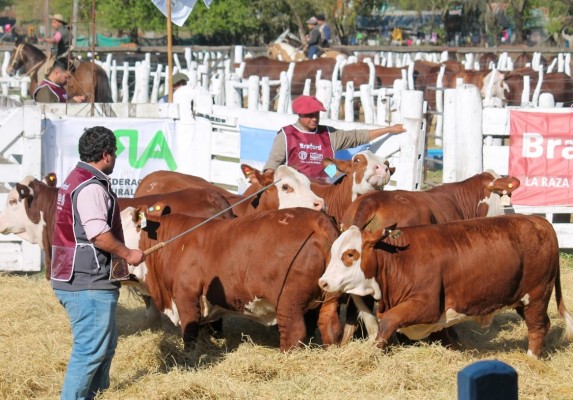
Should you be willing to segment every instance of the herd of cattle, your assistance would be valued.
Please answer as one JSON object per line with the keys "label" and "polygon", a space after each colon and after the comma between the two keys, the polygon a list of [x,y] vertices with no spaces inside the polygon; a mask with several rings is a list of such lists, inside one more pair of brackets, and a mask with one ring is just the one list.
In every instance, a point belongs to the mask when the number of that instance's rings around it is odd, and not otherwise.
{"label": "herd of cattle", "polygon": [[[435,109],[435,96],[437,77],[444,66],[442,85],[444,89],[456,87],[458,78],[465,83],[476,85],[483,95],[490,79],[492,80],[491,97],[499,99],[498,103],[510,106],[521,106],[524,87],[524,76],[530,77],[530,87],[534,90],[540,78],[540,71],[531,67],[532,57],[529,53],[520,54],[515,60],[511,71],[492,71],[490,66],[495,64],[499,57],[494,53],[483,53],[478,60],[479,69],[466,69],[463,63],[456,59],[456,54],[452,52],[449,60],[440,63],[417,59],[413,64],[414,89],[424,91],[424,99],[428,101],[428,110]],[[330,79],[335,71],[336,59],[326,57],[312,60],[299,61],[295,63],[291,85],[291,91],[294,96],[302,94],[305,80],[316,76],[317,71],[321,69],[323,79]],[[542,76],[540,93],[551,93],[556,101],[567,107],[573,105],[573,79],[564,72],[549,72]],[[288,70],[290,63],[261,56],[245,60],[244,78],[254,75],[276,80],[280,79],[280,73]],[[353,82],[355,89],[369,82],[370,70],[368,64],[362,62],[345,64],[340,74],[340,79],[343,89],[348,82]],[[402,79],[408,67],[387,67],[376,64],[374,89],[393,86],[395,80]],[[547,70],[550,60],[541,57],[540,66]]]}
{"label": "herd of cattle", "polygon": [[[573,316],[566,310],[561,290],[558,242],[551,224],[539,216],[503,215],[505,201],[520,184],[515,177],[500,177],[490,171],[453,183],[418,192],[382,190],[394,171],[386,161],[366,150],[345,161],[331,159],[324,161],[335,165],[341,177],[333,184],[315,183],[287,165],[266,174],[243,164],[242,171],[251,184],[243,195],[233,194],[198,177],[167,171],[153,172],[141,181],[134,198],[119,199],[126,245],[144,250],[153,248],[142,265],[131,268],[131,280],[125,283],[145,296],[150,325],[157,325],[162,312],[180,327],[185,345],[194,344],[200,326],[232,313],[268,325],[278,325],[281,350],[297,347],[317,327],[324,345],[344,343],[353,338],[357,322],[362,319],[380,347],[384,347],[396,331],[416,340],[470,318],[486,326],[497,311],[512,307],[524,318],[528,333],[528,354],[539,358],[550,325],[547,309],[554,288],[559,313],[565,320],[565,338],[573,341]],[[46,275],[49,279],[50,256],[57,190],[53,177],[46,183],[30,177],[15,185],[0,216],[0,231],[40,245],[45,253]],[[341,310],[345,310],[346,327],[341,324]]]}

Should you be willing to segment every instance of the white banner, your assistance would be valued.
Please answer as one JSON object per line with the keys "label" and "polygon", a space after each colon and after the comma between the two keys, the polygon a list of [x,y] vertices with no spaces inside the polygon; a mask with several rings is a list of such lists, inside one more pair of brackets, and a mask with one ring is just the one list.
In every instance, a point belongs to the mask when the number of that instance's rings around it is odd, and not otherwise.
{"label": "white banner", "polygon": [[[197,0],[171,0],[171,22],[181,27],[187,19],[196,4]],[[167,16],[167,0],[151,0],[154,4],[163,14],[163,15]],[[213,0],[204,0],[204,3],[208,9],[212,1]]]}
{"label": "white banner", "polygon": [[[139,182],[143,177],[151,172],[159,170],[167,170],[191,173],[196,169],[191,165],[193,158],[189,155],[194,153],[194,130],[185,134],[176,134],[175,122],[171,120],[114,118],[105,120],[102,124],[113,131],[117,139],[117,158],[114,170],[110,176],[113,189],[119,197],[132,197]],[[59,186],[79,161],[78,142],[85,128],[94,126],[94,119],[88,118],[76,118],[61,120],[46,120],[46,129],[43,135],[42,145],[43,161],[43,171],[57,173]]]}

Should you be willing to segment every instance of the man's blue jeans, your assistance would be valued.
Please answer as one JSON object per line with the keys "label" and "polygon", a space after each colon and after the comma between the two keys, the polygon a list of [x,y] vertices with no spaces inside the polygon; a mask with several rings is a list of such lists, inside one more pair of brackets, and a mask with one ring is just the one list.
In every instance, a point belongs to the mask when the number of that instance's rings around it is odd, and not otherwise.
{"label": "man's blue jeans", "polygon": [[71,325],[73,338],[73,345],[63,385],[61,398],[65,400],[72,399],[93,399],[97,392],[108,388],[110,384],[109,371],[117,343],[116,310],[119,294],[119,290],[94,290],[70,291],[54,290],[57,298],[67,311]]}
{"label": "man's blue jeans", "polygon": [[312,45],[308,47],[308,51],[307,56],[308,59],[313,59],[314,55],[318,54],[318,51],[319,49],[317,45]]}

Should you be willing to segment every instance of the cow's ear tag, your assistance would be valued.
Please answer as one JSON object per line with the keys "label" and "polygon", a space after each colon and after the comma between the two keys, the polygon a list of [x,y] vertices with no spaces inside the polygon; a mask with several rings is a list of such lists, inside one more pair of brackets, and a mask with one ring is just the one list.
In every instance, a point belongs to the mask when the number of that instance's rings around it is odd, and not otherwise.
{"label": "cow's ear tag", "polygon": [[399,230],[391,230],[389,231],[388,232],[388,236],[393,239],[395,239],[399,238],[402,234],[403,233]]}
{"label": "cow's ear tag", "polygon": [[331,178],[334,177],[337,171],[337,169],[335,165],[333,164],[328,164],[324,169],[325,173]]}
{"label": "cow's ear tag", "polygon": [[164,208],[163,206],[159,204],[156,204],[147,208],[146,213],[148,215],[157,217],[162,215]]}
{"label": "cow's ear tag", "polygon": [[140,212],[140,224],[142,229],[146,227],[147,223],[147,220],[144,213],[142,212]]}

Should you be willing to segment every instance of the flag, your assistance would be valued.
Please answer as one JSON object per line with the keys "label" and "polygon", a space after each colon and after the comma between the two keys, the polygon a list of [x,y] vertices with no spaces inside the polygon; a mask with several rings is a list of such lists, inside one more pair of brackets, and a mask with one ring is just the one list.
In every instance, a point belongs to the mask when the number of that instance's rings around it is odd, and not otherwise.
{"label": "flag", "polygon": [[[185,22],[189,16],[195,5],[198,0],[171,0],[171,21],[175,24],[181,27]],[[167,17],[167,0],[151,0],[158,9]],[[212,4],[212,0],[203,0],[204,4],[208,7]]]}

